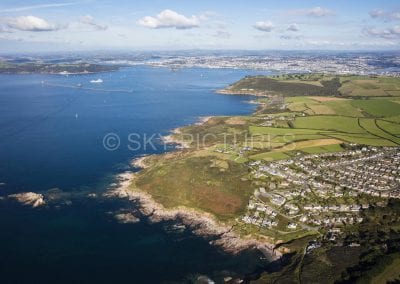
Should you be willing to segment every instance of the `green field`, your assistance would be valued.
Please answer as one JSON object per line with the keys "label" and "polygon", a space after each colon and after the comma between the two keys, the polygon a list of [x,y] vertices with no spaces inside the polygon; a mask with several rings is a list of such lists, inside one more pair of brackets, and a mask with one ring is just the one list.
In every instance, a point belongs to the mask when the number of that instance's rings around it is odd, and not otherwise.
{"label": "green field", "polygon": [[399,123],[395,123],[382,120],[377,120],[377,125],[382,129],[396,136],[400,136],[400,125]]}
{"label": "green field", "polygon": [[397,144],[387,140],[379,138],[370,134],[358,135],[360,134],[340,134],[334,133],[336,134],[331,134],[330,136],[341,140],[345,142],[351,143],[362,144],[360,145],[380,146],[396,146]]}
{"label": "green field", "polygon": [[351,133],[366,133],[358,124],[357,118],[341,116],[308,116],[306,117],[297,117],[294,123],[295,128],[324,130],[340,132]]}
{"label": "green field", "polygon": [[360,126],[364,129],[369,133],[376,136],[378,138],[380,138],[388,140],[396,144],[400,145],[400,138],[394,136],[389,133],[384,131],[377,126],[376,121],[375,119],[360,118],[359,120]]}
{"label": "green field", "polygon": [[363,117],[363,115],[359,108],[353,106],[352,104],[352,100],[340,100],[338,101],[329,101],[325,103],[328,106],[332,109],[333,109],[336,115],[350,116],[355,117]]}
{"label": "green field", "polygon": [[276,160],[280,160],[289,158],[291,156],[289,156],[283,152],[264,152],[266,153],[262,153],[250,156],[251,159],[256,160],[264,160],[269,161]]}
{"label": "green field", "polygon": [[304,129],[284,128],[265,127],[261,126],[249,126],[249,130],[250,134],[255,135],[268,135],[266,134],[275,135],[290,135],[295,134],[293,135],[298,135],[316,134],[316,131],[312,129]]}
{"label": "green field", "polygon": [[386,120],[391,122],[400,123],[400,114],[399,116],[385,117],[385,121]]}
{"label": "green field", "polygon": [[[308,97],[301,96],[285,98],[285,103],[304,107],[308,115],[295,117],[295,120],[289,123],[290,127],[268,127],[249,125],[249,133],[256,136],[260,135],[259,141],[267,141],[272,143],[267,146],[274,148],[280,147],[284,144],[302,141],[331,138],[341,139],[344,142],[378,146],[395,146],[400,144],[400,125],[400,108],[398,103],[392,101],[394,99],[389,97],[370,100],[348,99],[332,99],[325,97]],[[256,154],[251,158],[270,158],[281,159],[286,156],[279,154],[262,153]],[[313,109],[315,113],[318,107],[323,112],[329,108],[335,115],[312,115],[307,111]],[[336,146],[330,146],[326,149],[319,146],[310,148],[308,152],[320,152],[327,151]],[[384,120],[374,118],[388,115]],[[372,118],[367,118],[363,116],[363,112],[367,116]],[[346,117],[344,114],[350,114]]]}
{"label": "green field", "polygon": [[309,154],[315,154],[331,152],[340,152],[344,150],[341,146],[340,144],[335,144],[331,145],[321,146],[312,147],[301,149],[302,152]]}
{"label": "green field", "polygon": [[400,83],[398,78],[384,77],[355,76],[353,75],[344,76],[326,75],[320,74],[316,75],[308,74],[285,74],[287,75],[267,76],[249,76],[231,85],[228,89],[232,91],[238,91],[239,93],[263,92],[270,94],[280,94],[286,96],[332,96],[355,97],[384,97],[391,96],[395,97],[400,95]]}
{"label": "green field", "polygon": [[291,77],[287,76],[278,77],[264,76],[248,76],[242,79],[228,87],[227,90],[239,93],[246,93],[263,92],[267,94],[280,94],[286,96],[328,96],[339,95],[338,90],[340,86],[339,78],[337,77],[326,78],[323,80],[301,80],[302,75],[295,75]]}
{"label": "green field", "polygon": [[340,93],[344,96],[361,97],[376,97],[395,96],[400,89],[400,83],[397,78],[385,77],[381,77],[355,76],[342,76],[340,79],[342,85],[339,89]]}
{"label": "green field", "polygon": [[400,109],[399,104],[398,104],[387,99],[376,99],[372,100],[353,100],[352,103],[353,106],[361,109],[368,114],[373,117],[387,117],[396,116],[400,115]]}
{"label": "green field", "polygon": [[[321,134],[287,134],[289,135],[277,136],[276,136],[272,138],[272,142],[279,143],[289,143],[299,141],[305,141],[310,140],[321,139],[326,138],[326,136]],[[317,133],[317,131],[314,132]]]}
{"label": "green field", "polygon": [[154,199],[168,208],[184,205],[185,206],[202,210],[212,213],[222,220],[229,219],[242,213],[252,192],[250,181],[240,179],[247,176],[247,168],[243,165],[230,161],[223,161],[210,156],[202,157],[197,157],[190,156],[183,158],[176,157],[166,160],[160,159],[161,163],[156,163],[151,167],[143,171],[139,176],[135,186],[151,194]]}

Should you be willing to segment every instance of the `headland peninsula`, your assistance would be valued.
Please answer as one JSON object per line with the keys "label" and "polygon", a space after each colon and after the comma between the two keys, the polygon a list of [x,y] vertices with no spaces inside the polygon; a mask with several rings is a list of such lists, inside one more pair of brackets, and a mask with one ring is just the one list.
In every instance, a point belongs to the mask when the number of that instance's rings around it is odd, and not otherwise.
{"label": "headland peninsula", "polygon": [[400,79],[392,77],[320,74],[289,74],[285,75],[246,77],[217,93],[253,95],[259,105],[256,112],[247,116],[229,116],[207,118],[200,123],[183,127],[172,132],[166,142],[184,145],[180,150],[141,158],[138,163],[142,171],[123,177],[124,184],[112,194],[140,201],[142,212],[155,221],[177,219],[200,235],[216,235],[214,243],[229,252],[235,253],[247,248],[259,248],[273,262],[281,262],[281,269],[263,274],[254,283],[277,283],[308,282],[316,279],[328,283],[371,280],[377,277],[388,281],[397,276],[390,272],[400,257],[395,253],[400,247]]}

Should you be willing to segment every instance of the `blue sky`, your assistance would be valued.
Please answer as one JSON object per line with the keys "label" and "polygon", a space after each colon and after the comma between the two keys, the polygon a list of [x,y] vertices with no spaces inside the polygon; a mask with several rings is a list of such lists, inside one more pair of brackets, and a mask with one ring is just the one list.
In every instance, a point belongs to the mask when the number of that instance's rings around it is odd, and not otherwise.
{"label": "blue sky", "polygon": [[69,0],[61,1],[18,1],[2,0],[0,4],[0,52],[19,51],[96,50],[101,49],[129,50],[221,49],[266,49],[307,50],[311,49],[368,50],[400,49],[400,2],[396,0],[379,1],[375,0],[354,1],[350,0],[320,1],[283,0],[279,1],[256,0],[238,1],[213,0],[135,1],[88,0],[80,1]]}

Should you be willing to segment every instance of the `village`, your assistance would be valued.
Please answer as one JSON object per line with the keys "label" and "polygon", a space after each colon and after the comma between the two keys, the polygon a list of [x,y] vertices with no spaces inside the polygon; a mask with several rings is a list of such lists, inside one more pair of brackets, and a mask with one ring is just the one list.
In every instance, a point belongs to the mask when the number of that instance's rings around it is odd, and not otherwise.
{"label": "village", "polygon": [[[348,145],[349,150],[341,152],[305,155],[300,155],[290,159],[272,162],[267,162],[258,160],[249,162],[252,177],[256,183],[262,185],[254,190],[247,207],[247,212],[239,221],[262,228],[266,228],[289,232],[301,229],[320,231],[322,229],[338,234],[343,226],[359,223],[364,220],[360,215],[361,210],[367,209],[371,206],[384,206],[390,198],[400,198],[400,148],[386,147],[363,147],[355,145]],[[284,227],[279,223],[285,223]]]}

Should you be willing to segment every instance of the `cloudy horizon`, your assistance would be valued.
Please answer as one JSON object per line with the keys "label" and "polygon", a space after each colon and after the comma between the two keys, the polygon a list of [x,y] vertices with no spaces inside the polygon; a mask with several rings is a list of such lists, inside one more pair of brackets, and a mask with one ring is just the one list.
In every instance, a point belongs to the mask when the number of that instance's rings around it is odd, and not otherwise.
{"label": "cloudy horizon", "polygon": [[88,0],[77,2],[69,1],[52,3],[34,0],[26,1],[15,1],[5,0],[0,6],[0,52],[61,51],[104,49],[113,50],[140,50],[149,49],[160,50],[201,49],[302,50],[397,50],[400,46],[400,4],[393,0],[389,1],[368,0],[362,2],[341,0],[331,4],[324,1],[284,1],[269,3],[264,1],[238,2],[230,5],[228,1],[204,1],[200,2],[179,0],[171,1],[138,1],[134,3],[127,1]]}

